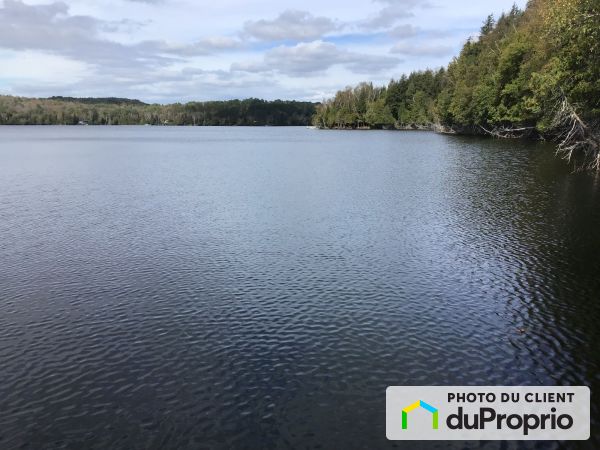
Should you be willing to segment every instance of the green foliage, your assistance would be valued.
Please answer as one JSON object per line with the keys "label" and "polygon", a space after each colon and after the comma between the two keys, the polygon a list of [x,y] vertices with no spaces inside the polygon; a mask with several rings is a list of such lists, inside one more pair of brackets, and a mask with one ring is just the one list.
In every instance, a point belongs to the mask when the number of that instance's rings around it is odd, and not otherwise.
{"label": "green foliage", "polygon": [[522,126],[535,127],[541,132],[548,131],[559,98],[566,97],[584,117],[597,121],[600,111],[600,3],[596,0],[531,0],[524,12],[515,6],[492,27],[489,18],[484,27],[485,31],[477,42],[468,42],[458,58],[450,64],[447,88],[436,100],[438,112],[445,125],[473,126]]}
{"label": "green foliage", "polygon": [[600,114],[600,2],[596,0],[557,0],[544,2],[540,5],[540,13],[544,15],[545,25],[545,37],[549,42],[554,53],[559,59],[562,75],[560,81],[562,87],[572,103],[579,105],[581,111],[585,116],[597,118]]}
{"label": "green foliage", "polygon": [[430,70],[412,73],[408,78],[404,76],[397,81],[392,80],[386,88],[374,88],[371,83],[362,83],[354,88],[347,88],[336,93],[335,97],[322,103],[317,108],[317,112],[314,118],[314,124],[326,128],[386,128],[394,126],[419,125],[431,125],[435,119],[435,98],[441,92],[445,76],[445,69],[435,72]]}
{"label": "green foliage", "polygon": [[493,14],[490,14],[487,18],[485,22],[483,24],[480,31],[481,35],[484,36],[488,34],[493,31],[495,24],[495,20]]}
{"label": "green foliage", "polygon": [[[362,83],[353,88],[348,87],[344,90],[337,93],[334,98],[328,100],[317,106],[316,114],[313,119],[313,123],[318,126],[325,128],[362,128],[370,125],[367,117],[382,119],[386,115],[384,111],[378,107],[373,106],[375,103],[382,102],[385,97],[386,90],[383,88],[376,88],[370,83]],[[376,124],[379,126],[385,126],[388,122]],[[390,110],[385,110],[388,114]]]}
{"label": "green foliage", "polygon": [[[430,70],[419,72],[413,72],[407,77],[402,77],[397,81],[392,80],[388,87],[388,96],[385,102],[390,108],[399,125],[426,125],[435,122],[434,100],[440,92],[445,74],[444,70],[434,72]],[[395,94],[389,95],[390,91]]]}
{"label": "green foliage", "polygon": [[81,98],[69,97],[57,96],[53,96],[48,99],[52,100],[56,100],[66,102],[76,103],[91,104],[121,104],[140,105],[144,105],[147,103],[144,103],[139,100],[135,99],[119,98],[115,97],[97,98]]}
{"label": "green foliage", "polygon": [[378,99],[369,103],[367,109],[365,116],[365,121],[375,128],[381,128],[393,125],[395,121],[394,117],[391,112],[390,107],[386,105],[384,97]]}
{"label": "green foliage", "polygon": [[149,105],[136,100],[113,98],[93,99],[95,98],[82,99],[59,97],[47,99],[34,99],[5,96],[0,96],[0,124],[22,125],[27,124],[45,125],[56,124],[77,124],[82,121],[92,125],[139,125],[143,124],[160,125],[274,125],[308,125],[315,112],[315,103],[276,100],[271,102],[257,99],[205,102],[193,102],[185,104],[157,105]]}
{"label": "green foliage", "polygon": [[[600,122],[600,0],[530,0],[524,12],[516,6],[496,20],[490,14],[483,24],[479,38],[467,41],[458,57],[451,62],[446,70],[416,72],[392,82],[380,92],[398,127],[438,124],[459,129],[477,131],[482,127],[517,128],[521,127],[534,128],[543,133],[551,130],[558,103],[564,98],[572,105],[580,116],[594,124]],[[347,95],[351,90],[338,92],[332,101],[328,101],[318,108],[315,123],[321,126],[355,127],[361,125],[379,127],[381,109],[379,105],[372,105],[371,114],[364,115],[364,103]]]}

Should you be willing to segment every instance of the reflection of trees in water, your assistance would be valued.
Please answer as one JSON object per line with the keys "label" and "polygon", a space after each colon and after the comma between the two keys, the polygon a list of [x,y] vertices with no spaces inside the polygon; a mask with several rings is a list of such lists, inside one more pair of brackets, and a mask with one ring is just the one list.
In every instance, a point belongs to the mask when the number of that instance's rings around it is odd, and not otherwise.
{"label": "reflection of trees in water", "polygon": [[[469,263],[475,267],[487,266],[491,295],[500,301],[501,314],[509,327],[507,334],[519,363],[531,367],[531,381],[536,383],[579,384],[600,388],[597,375],[600,370],[600,354],[597,350],[597,343],[600,339],[600,278],[600,174],[571,174],[571,169],[563,162],[556,160],[553,146],[517,141],[492,141],[456,137],[451,139],[452,151],[448,159],[455,170],[450,170],[445,182],[449,189],[450,227],[457,230],[467,251],[462,253],[474,255]],[[598,408],[593,406],[593,417],[598,417]]]}

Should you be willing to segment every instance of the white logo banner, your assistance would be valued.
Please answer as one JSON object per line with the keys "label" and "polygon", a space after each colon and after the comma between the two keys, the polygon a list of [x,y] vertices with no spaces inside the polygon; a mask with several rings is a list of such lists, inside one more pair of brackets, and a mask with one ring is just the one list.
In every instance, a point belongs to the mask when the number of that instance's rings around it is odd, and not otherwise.
{"label": "white logo banner", "polygon": [[590,435],[590,388],[584,387],[466,386],[392,386],[386,390],[386,435],[389,440],[588,440]]}

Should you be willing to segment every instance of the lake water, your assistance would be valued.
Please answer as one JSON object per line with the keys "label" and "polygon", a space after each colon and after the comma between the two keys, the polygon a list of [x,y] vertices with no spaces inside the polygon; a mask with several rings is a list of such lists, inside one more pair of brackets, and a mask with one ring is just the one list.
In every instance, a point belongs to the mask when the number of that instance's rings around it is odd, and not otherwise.
{"label": "lake water", "polygon": [[[318,131],[299,128],[41,127],[0,127],[0,449],[15,448],[254,448],[376,449],[400,446],[385,439],[385,388],[390,385],[589,385],[592,389],[592,439],[579,448],[600,447],[598,397],[600,383],[600,175],[572,173],[548,145],[444,136],[423,132],[366,132]],[[558,443],[481,443],[428,444],[432,448],[556,448]]]}

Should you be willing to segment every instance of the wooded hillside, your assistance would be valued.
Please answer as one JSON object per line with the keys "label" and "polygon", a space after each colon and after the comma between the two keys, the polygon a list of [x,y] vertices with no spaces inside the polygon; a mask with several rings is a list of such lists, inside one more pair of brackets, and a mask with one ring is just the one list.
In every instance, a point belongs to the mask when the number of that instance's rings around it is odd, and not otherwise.
{"label": "wooded hillside", "polygon": [[[363,127],[378,128],[418,128],[423,126],[453,133],[479,133],[502,137],[540,137],[557,140],[560,152],[565,158],[579,157],[584,166],[600,169],[600,143],[598,130],[600,121],[600,0],[531,0],[524,11],[515,6],[496,20],[492,15],[483,22],[479,38],[467,41],[460,54],[445,69],[413,73],[391,81],[387,87],[376,88],[364,83],[353,89],[347,88],[319,106],[313,122],[320,127],[355,128]],[[371,93],[364,102],[364,90]]]}
{"label": "wooded hillside", "polygon": [[179,103],[170,105],[146,104],[136,100],[113,98],[85,98],[55,97],[48,99],[37,99],[7,96],[0,96],[0,124],[27,125],[76,124],[83,122],[93,125],[141,125],[145,124],[158,125],[265,125],[279,126],[284,125],[309,125],[315,112],[315,104],[308,102],[284,101],[268,101],[256,99],[222,101]]}

